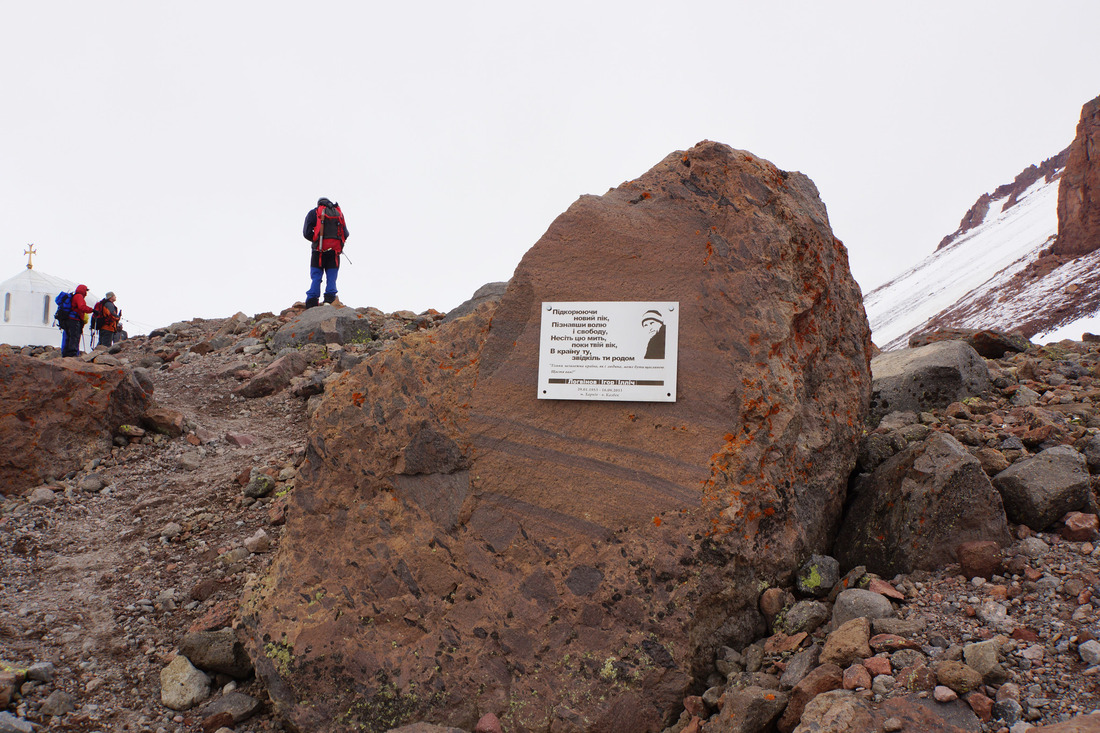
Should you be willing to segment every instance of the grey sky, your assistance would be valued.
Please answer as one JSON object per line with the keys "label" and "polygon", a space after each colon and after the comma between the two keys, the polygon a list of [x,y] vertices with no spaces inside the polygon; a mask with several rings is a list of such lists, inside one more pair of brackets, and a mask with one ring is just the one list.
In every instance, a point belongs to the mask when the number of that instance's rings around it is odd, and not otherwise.
{"label": "grey sky", "polygon": [[339,284],[343,302],[392,310],[452,309],[484,282],[508,279],[522,255],[579,195],[604,191],[641,174],[669,153],[711,138],[809,175],[821,190],[835,233],[848,245],[854,274],[865,291],[931,252],[978,196],[1069,144],[1083,104],[1100,93],[1095,29],[1100,26],[1100,2],[1074,2],[589,2],[520,3],[60,2],[0,3],[6,34],[0,52],[5,108],[0,125],[0,200],[6,225],[0,255],[0,280],[19,273],[29,241],[39,249],[35,267],[102,292],[113,289],[134,333],[182,319],[279,310],[305,297],[309,246],[299,233],[306,210],[323,194],[342,203],[352,234]]}

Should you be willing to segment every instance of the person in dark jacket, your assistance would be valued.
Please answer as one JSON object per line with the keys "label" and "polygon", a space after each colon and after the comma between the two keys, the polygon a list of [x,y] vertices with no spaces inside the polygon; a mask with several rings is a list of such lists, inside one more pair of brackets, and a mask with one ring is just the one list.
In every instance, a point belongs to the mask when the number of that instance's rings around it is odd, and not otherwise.
{"label": "person in dark jacket", "polygon": [[102,302],[102,315],[96,324],[98,332],[98,344],[104,346],[110,346],[121,339],[120,318],[120,312],[115,304],[116,294],[112,291],[107,293]]}
{"label": "person in dark jacket", "polygon": [[326,280],[324,303],[333,303],[337,297],[337,289],[336,284],[341,255],[349,234],[343,214],[338,204],[323,197],[318,200],[316,208],[310,210],[306,216],[303,229],[303,236],[312,243],[310,267],[311,284],[306,294],[306,307],[310,308],[319,305],[320,289],[322,277]]}
{"label": "person in dark jacket", "polygon": [[60,314],[67,317],[61,322],[62,334],[62,357],[78,357],[80,353],[79,349],[86,315],[91,314],[94,310],[86,304],[85,297],[89,289],[81,283],[75,290],[71,299],[68,314]]}

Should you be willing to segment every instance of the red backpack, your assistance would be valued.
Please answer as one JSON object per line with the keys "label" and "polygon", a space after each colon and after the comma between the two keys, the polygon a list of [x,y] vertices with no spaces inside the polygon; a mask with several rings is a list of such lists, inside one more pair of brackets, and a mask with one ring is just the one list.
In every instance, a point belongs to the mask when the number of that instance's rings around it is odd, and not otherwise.
{"label": "red backpack", "polygon": [[[320,204],[316,210],[316,221],[312,237],[315,246],[318,250],[335,249],[340,252],[345,239],[344,233],[346,229],[344,217],[338,203],[331,203],[330,205]],[[330,245],[324,240],[338,240],[339,246]]]}

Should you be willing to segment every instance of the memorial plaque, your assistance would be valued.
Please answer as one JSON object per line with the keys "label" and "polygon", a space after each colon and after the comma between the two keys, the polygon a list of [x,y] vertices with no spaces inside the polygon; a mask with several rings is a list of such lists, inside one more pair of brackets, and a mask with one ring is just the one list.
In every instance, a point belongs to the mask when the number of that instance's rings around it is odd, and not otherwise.
{"label": "memorial plaque", "polygon": [[538,399],[606,400],[660,402],[676,402],[678,302],[605,302],[543,302],[541,312]]}

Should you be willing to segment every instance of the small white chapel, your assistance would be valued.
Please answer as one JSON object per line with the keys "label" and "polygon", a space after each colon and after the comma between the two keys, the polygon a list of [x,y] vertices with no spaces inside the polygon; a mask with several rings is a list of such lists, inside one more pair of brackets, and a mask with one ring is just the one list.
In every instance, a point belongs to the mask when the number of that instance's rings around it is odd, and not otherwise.
{"label": "small white chapel", "polygon": [[28,257],[26,269],[15,276],[0,283],[0,343],[15,346],[44,346],[49,345],[61,347],[61,332],[52,318],[56,309],[55,298],[61,292],[72,292],[78,284],[33,269],[34,246],[30,245],[24,252]]}

